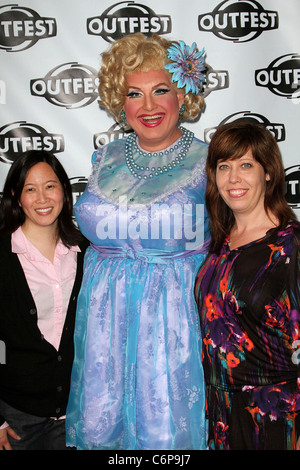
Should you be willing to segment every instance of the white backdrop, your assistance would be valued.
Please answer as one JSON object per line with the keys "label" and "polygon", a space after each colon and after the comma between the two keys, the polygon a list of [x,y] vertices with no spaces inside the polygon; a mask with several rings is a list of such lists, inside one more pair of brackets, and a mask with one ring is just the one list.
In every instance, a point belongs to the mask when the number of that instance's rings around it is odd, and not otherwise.
{"label": "white backdrop", "polygon": [[205,48],[208,73],[205,93],[206,106],[199,121],[185,125],[199,138],[209,142],[212,134],[219,124],[245,115],[264,123],[276,137],[281,151],[286,171],[286,198],[300,217],[300,169],[299,146],[300,126],[300,37],[299,33],[300,5],[299,0],[167,0],[144,0],[140,3],[131,1],[114,3],[110,0],[25,0],[14,3],[0,1],[0,193],[10,165],[23,151],[32,148],[52,150],[62,162],[72,182],[75,200],[83,189],[90,173],[92,152],[97,146],[122,136],[122,130],[97,104],[97,74],[100,64],[100,54],[111,42],[125,34],[140,31],[146,34],[156,32],[170,39],[183,39],[188,45],[195,41],[200,49]]}

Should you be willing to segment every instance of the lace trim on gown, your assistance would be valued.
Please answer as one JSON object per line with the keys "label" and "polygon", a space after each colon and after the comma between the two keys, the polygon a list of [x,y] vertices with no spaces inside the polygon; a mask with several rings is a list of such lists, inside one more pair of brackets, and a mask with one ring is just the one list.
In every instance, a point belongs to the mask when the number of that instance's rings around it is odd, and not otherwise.
{"label": "lace trim on gown", "polygon": [[[169,185],[171,186],[168,190],[164,191],[159,195],[151,199],[147,204],[154,204],[163,201],[175,193],[185,190],[187,188],[194,188],[202,182],[206,178],[205,167],[206,158],[201,158],[200,163],[196,163],[192,169],[188,169],[190,176],[177,186],[175,186],[174,181]],[[118,208],[119,204],[113,199],[99,188],[98,181],[105,162],[108,146],[106,146],[97,150],[97,159],[94,163],[92,172],[89,178],[89,191],[93,194],[108,202]],[[125,170],[121,170],[117,176],[115,177],[121,180],[125,178],[132,177],[130,173]],[[145,184],[145,180],[141,179],[138,182],[134,181],[134,188],[135,192]],[[202,142],[194,138],[193,143],[197,141],[202,144]],[[123,140],[125,145],[125,137]],[[121,158],[125,159],[125,155]],[[131,204],[128,201],[128,206]],[[203,146],[207,145],[203,143]]]}

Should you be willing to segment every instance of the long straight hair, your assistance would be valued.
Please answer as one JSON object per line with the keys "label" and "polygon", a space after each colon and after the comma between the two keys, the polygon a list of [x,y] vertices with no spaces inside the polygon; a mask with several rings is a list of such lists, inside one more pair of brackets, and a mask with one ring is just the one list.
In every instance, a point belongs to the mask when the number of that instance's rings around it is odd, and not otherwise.
{"label": "long straight hair", "polygon": [[270,181],[266,181],[266,186],[264,202],[265,212],[270,215],[273,214],[277,219],[279,223],[278,228],[283,228],[292,220],[298,220],[286,201],[284,193],[285,183],[285,176],[284,169],[279,149],[276,141],[271,132],[262,125],[250,120],[245,119],[241,119],[220,126],[213,135],[209,146],[206,167],[207,178],[206,201],[207,208],[210,218],[210,225],[211,239],[210,250],[214,252],[219,252],[223,244],[225,239],[229,234],[234,225],[235,221],[233,213],[221,197],[216,184],[216,172],[218,161],[234,160],[240,158],[250,149],[255,160],[261,164],[266,174],[270,175]]}
{"label": "long straight hair", "polygon": [[73,220],[73,204],[72,191],[69,179],[63,167],[57,158],[51,152],[31,150],[22,154],[11,166],[4,185],[3,194],[0,203],[0,234],[11,234],[19,227],[23,225],[25,221],[25,215],[19,203],[27,173],[36,164],[43,162],[47,163],[53,170],[62,185],[64,195],[63,200],[63,207],[58,219],[58,234],[64,245],[68,247],[76,245],[81,241],[81,235]]}

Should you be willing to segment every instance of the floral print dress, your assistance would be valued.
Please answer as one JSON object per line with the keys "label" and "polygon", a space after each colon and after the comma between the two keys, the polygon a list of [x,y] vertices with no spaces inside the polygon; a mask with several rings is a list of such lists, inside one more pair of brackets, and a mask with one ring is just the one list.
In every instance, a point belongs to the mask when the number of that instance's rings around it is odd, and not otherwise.
{"label": "floral print dress", "polygon": [[207,397],[206,406],[209,425],[208,449],[236,449],[294,449],[300,434],[300,298],[299,274],[300,258],[299,248],[300,242],[300,223],[292,222],[285,230],[271,229],[263,238],[231,251],[226,239],[219,255],[210,254],[198,273],[195,289],[195,294],[200,316],[203,342],[203,362],[207,387]]}

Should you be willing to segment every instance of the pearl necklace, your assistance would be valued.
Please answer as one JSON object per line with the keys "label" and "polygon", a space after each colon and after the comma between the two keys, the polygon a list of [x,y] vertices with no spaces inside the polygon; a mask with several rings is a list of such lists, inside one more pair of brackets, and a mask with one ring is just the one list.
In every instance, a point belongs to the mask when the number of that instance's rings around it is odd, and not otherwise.
{"label": "pearl necklace", "polygon": [[[137,136],[134,132],[127,137],[125,145],[125,161],[129,170],[133,176],[139,179],[146,179],[163,174],[171,170],[181,164],[185,157],[191,145],[194,135],[194,133],[182,127],[178,128],[182,131],[182,136],[174,147],[169,147],[165,151],[151,152],[146,152],[141,150],[137,143]],[[150,167],[147,165],[140,165],[135,162],[133,158],[133,152],[137,151],[141,157],[160,157],[168,155],[179,149],[180,147],[181,149],[179,153],[175,158],[165,165],[156,167]],[[139,171],[148,172],[148,174],[141,175],[136,172]]]}

